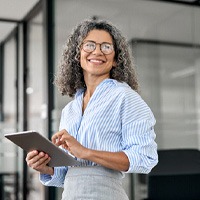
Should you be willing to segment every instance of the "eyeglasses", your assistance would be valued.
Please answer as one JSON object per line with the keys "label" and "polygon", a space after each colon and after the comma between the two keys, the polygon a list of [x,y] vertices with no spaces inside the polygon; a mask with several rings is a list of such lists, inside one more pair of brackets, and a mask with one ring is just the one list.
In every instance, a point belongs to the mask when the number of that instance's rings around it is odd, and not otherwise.
{"label": "eyeglasses", "polygon": [[83,41],[82,48],[85,52],[89,53],[93,52],[96,48],[97,44],[100,45],[100,49],[102,53],[107,55],[112,53],[114,50],[113,44],[112,44],[105,42],[101,43],[97,43],[93,41],[85,41],[84,43]]}

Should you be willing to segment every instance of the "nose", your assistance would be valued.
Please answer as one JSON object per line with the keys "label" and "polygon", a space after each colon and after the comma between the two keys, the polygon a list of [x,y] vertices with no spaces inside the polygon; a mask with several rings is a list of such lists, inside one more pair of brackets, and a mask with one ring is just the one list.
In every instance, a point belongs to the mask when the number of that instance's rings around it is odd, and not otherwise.
{"label": "nose", "polygon": [[100,55],[98,54],[103,55],[103,52],[101,50],[100,44],[96,44],[96,48],[95,49],[92,53],[96,55]]}

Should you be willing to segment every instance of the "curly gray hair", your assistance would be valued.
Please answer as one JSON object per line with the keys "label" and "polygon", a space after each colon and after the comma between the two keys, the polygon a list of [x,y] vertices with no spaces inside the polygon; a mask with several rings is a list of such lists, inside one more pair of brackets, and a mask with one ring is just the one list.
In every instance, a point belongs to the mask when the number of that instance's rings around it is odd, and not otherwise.
{"label": "curly gray hair", "polygon": [[76,27],[69,37],[63,52],[62,59],[56,76],[54,82],[57,86],[62,95],[68,95],[73,98],[78,89],[82,89],[86,88],[84,80],[83,72],[80,63],[80,54],[81,46],[83,41],[91,30],[103,30],[109,33],[112,37],[114,46],[115,54],[116,67],[113,67],[110,72],[110,78],[122,82],[126,82],[130,87],[136,91],[138,91],[138,83],[135,72],[133,62],[132,64],[131,54],[126,39],[122,35],[120,31],[114,26],[106,21],[89,20],[85,20]]}

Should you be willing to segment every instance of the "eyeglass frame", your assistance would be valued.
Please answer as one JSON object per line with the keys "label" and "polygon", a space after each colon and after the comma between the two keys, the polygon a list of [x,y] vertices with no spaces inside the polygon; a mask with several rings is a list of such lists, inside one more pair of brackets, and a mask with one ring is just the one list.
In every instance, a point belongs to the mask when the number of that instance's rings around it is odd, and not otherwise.
{"label": "eyeglass frame", "polygon": [[[87,53],[91,53],[96,50],[96,46],[99,45],[100,45],[100,50],[103,54],[108,55],[114,52],[115,51],[114,46],[113,44],[108,42],[98,43],[94,41],[90,40],[88,40],[84,41],[81,45],[81,48]],[[87,51],[83,48],[84,44],[88,43],[89,42],[95,44],[95,46],[94,50],[90,51]],[[103,47],[101,45],[103,44],[107,44],[111,46],[112,47],[112,51],[109,53],[108,54],[103,52],[101,47]]]}

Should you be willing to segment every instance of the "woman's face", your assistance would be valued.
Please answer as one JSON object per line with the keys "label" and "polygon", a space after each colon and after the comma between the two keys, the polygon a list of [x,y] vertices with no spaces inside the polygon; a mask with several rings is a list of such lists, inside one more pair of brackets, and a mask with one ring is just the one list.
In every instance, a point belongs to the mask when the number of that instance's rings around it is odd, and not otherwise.
{"label": "woman's face", "polygon": [[[102,77],[109,78],[110,76],[110,71],[113,67],[117,66],[114,59],[115,53],[113,45],[113,43],[111,35],[107,32],[103,30],[95,30],[97,29],[90,31],[87,36],[83,41],[83,46],[82,44],[80,55],[80,63],[83,70],[84,76],[84,77],[89,76]],[[93,48],[94,48],[94,50],[90,52],[89,51]]]}

